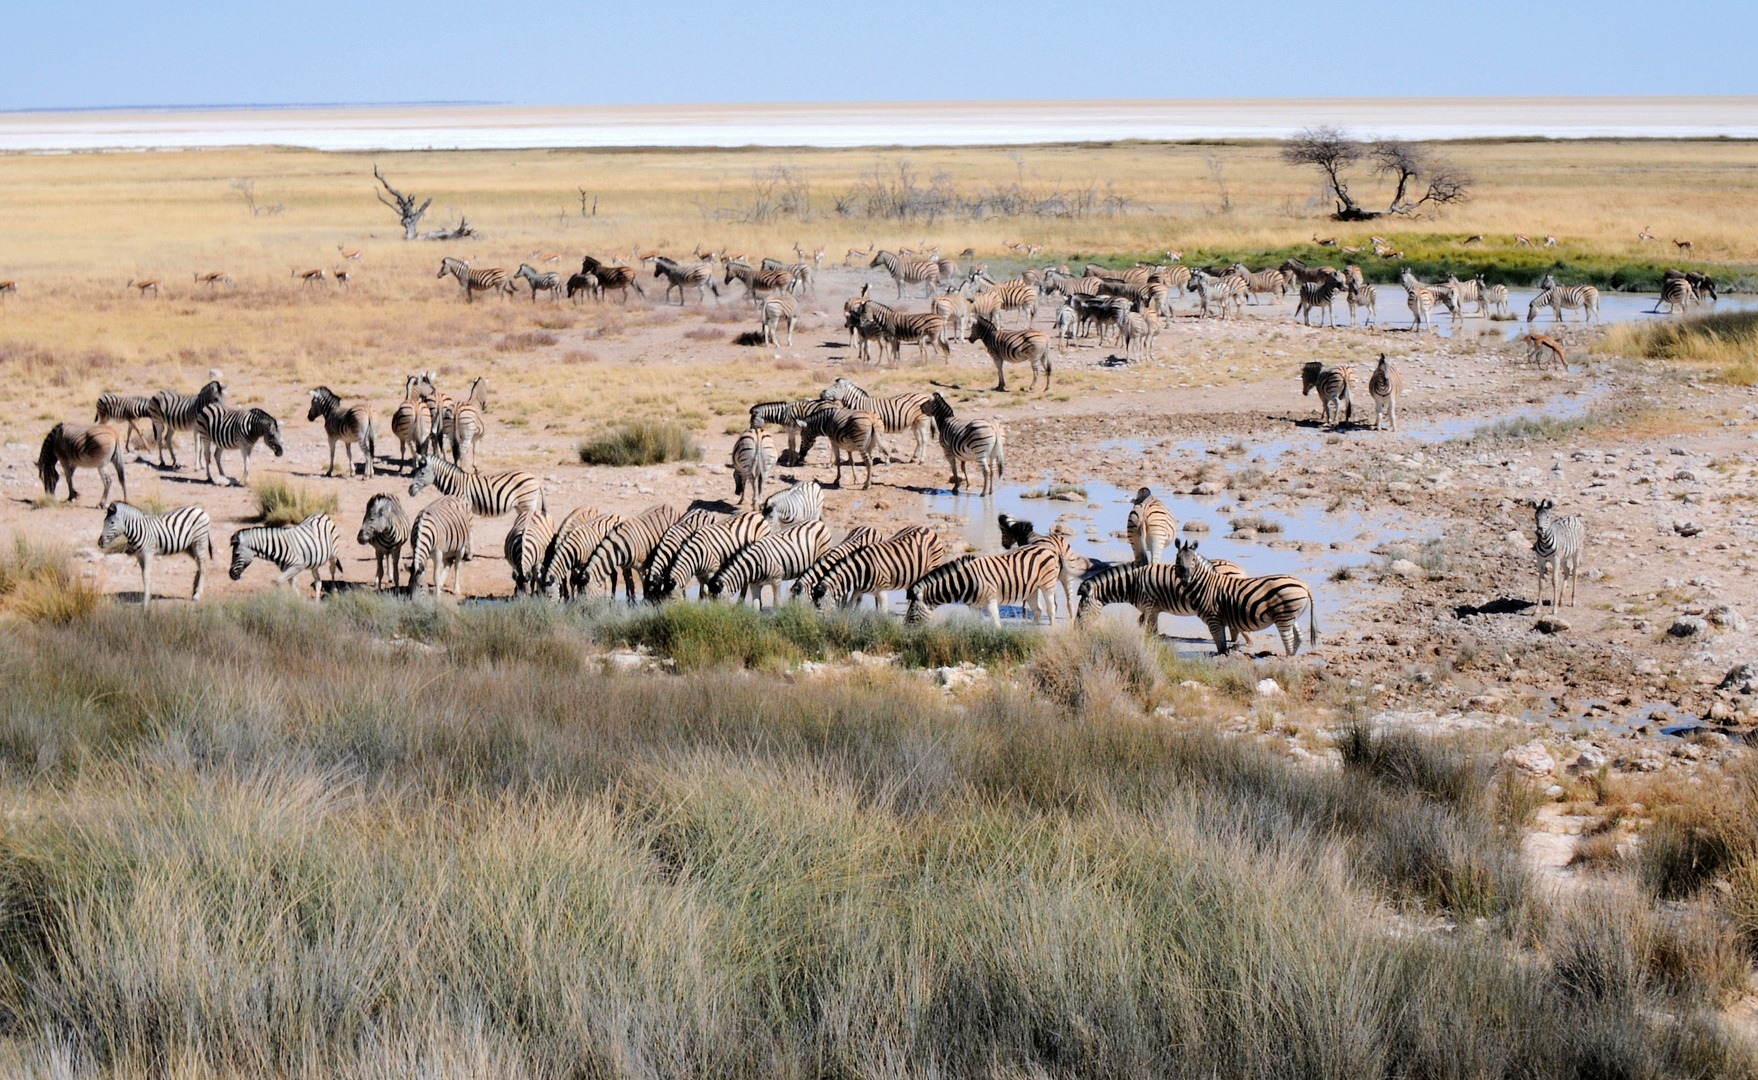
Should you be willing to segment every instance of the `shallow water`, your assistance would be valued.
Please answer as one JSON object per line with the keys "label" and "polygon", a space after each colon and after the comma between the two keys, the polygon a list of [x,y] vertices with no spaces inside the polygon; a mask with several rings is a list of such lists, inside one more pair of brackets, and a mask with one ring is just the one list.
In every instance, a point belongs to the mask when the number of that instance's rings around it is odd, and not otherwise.
{"label": "shallow water", "polygon": [[[1509,289],[1508,311],[1514,319],[1500,320],[1477,314],[1475,302],[1463,305],[1464,314],[1457,320],[1438,304],[1433,313],[1432,328],[1438,336],[1448,338],[1490,336],[1514,341],[1529,332],[1548,333],[1557,325],[1552,308],[1542,307],[1530,324],[1525,320],[1538,289]],[[1599,299],[1599,321],[1604,324],[1673,318],[1673,313],[1653,311],[1659,298],[1656,294],[1601,291]],[[1410,331],[1412,322],[1403,288],[1396,284],[1376,286],[1376,328],[1388,331]],[[1758,296],[1730,293],[1712,304],[1700,304],[1690,310],[1692,314],[1741,311],[1758,309]],[[1273,306],[1262,304],[1245,309],[1248,315],[1291,318],[1296,307],[1292,299]],[[1580,311],[1565,311],[1563,326],[1578,326],[1583,322]],[[1334,306],[1340,325],[1348,325],[1348,307],[1340,299]]]}

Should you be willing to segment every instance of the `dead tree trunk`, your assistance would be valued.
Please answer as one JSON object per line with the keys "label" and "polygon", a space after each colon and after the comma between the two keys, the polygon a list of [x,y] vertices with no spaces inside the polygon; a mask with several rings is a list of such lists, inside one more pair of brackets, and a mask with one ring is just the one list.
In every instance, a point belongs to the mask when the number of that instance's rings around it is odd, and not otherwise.
{"label": "dead tree trunk", "polygon": [[405,194],[393,188],[374,165],[374,175],[394,200],[385,198],[384,193],[374,192],[380,201],[398,213],[405,232],[405,240],[412,240],[421,238],[418,233],[419,221],[433,201],[431,196],[417,208],[415,204],[416,196],[412,194]]}

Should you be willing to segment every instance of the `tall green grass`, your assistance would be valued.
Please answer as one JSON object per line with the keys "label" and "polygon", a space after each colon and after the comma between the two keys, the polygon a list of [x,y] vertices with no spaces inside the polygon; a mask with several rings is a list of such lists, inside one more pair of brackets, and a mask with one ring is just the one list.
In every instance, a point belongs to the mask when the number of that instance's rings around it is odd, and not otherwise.
{"label": "tall green grass", "polygon": [[1615,325],[1597,348],[1605,351],[1712,366],[1723,380],[1742,386],[1758,385],[1758,311],[1709,312],[1677,318]]}
{"label": "tall green grass", "polygon": [[337,514],[339,505],[338,496],[333,492],[317,492],[303,485],[292,483],[280,477],[268,477],[253,484],[251,490],[256,508],[256,518],[265,525],[280,526],[295,524],[316,513]]}
{"label": "tall green grass", "polygon": [[662,464],[673,461],[694,461],[702,459],[702,451],[688,427],[675,421],[661,420],[637,420],[614,427],[578,448],[580,462],[591,465],[632,466]]}

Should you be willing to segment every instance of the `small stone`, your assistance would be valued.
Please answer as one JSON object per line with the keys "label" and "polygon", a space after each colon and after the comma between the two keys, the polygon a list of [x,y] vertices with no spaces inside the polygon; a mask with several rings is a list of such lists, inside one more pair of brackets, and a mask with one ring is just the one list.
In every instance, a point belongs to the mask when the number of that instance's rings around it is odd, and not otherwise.
{"label": "small stone", "polygon": [[1282,696],[1286,693],[1274,678],[1265,678],[1256,684],[1256,693],[1261,696],[1270,697]]}
{"label": "small stone", "polygon": [[1212,526],[1205,520],[1199,519],[1192,519],[1185,522],[1182,530],[1188,533],[1199,532],[1208,532]]}
{"label": "small stone", "polygon": [[1718,689],[1748,691],[1758,684],[1758,664],[1744,662],[1734,666],[1724,676],[1718,685]]}
{"label": "small stone", "polygon": [[1213,495],[1219,493],[1222,489],[1220,485],[1211,481],[1205,481],[1196,485],[1193,489],[1194,494],[1201,495]]}
{"label": "small stone", "polygon": [[1746,629],[1745,619],[1735,609],[1728,605],[1722,604],[1710,608],[1706,614],[1708,622],[1720,629],[1743,633]]}
{"label": "small stone", "polygon": [[1715,701],[1709,707],[1706,714],[1706,718],[1715,721],[1726,721],[1732,719],[1736,713],[1725,702]]}
{"label": "small stone", "polygon": [[1707,632],[1708,624],[1704,619],[1693,616],[1684,616],[1675,620],[1668,630],[1668,634],[1675,637],[1684,638],[1695,636]]}
{"label": "small stone", "polygon": [[1596,749],[1590,748],[1582,751],[1573,764],[1569,767],[1571,772],[1580,773],[1587,773],[1596,771],[1607,763],[1608,759],[1604,753]]}
{"label": "small stone", "polygon": [[1557,616],[1544,616],[1536,620],[1534,627],[1537,631],[1546,634],[1554,634],[1570,630],[1571,626],[1568,622]]}
{"label": "small stone", "polygon": [[1559,785],[1554,784],[1544,789],[1544,795],[1549,798],[1556,799],[1560,798],[1564,793],[1564,789]]}
{"label": "small stone", "polygon": [[1407,559],[1396,559],[1390,563],[1389,570],[1394,574],[1401,577],[1419,577],[1423,572],[1419,565]]}
{"label": "small stone", "polygon": [[1511,748],[1503,753],[1503,759],[1519,771],[1535,777],[1546,777],[1554,774],[1556,767],[1556,761],[1549,751],[1541,742],[1535,741],[1517,747]]}
{"label": "small stone", "polygon": [[1524,547],[1530,545],[1528,538],[1518,530],[1510,530],[1505,536],[1505,540],[1511,544]]}

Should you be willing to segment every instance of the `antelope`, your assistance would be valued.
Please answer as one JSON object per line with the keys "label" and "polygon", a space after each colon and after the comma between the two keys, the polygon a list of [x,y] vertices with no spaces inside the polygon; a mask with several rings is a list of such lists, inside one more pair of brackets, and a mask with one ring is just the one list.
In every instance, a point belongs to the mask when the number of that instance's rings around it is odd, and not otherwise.
{"label": "antelope", "polygon": [[1380,246],[1386,246],[1390,243],[1386,239],[1378,236],[1370,236],[1370,241],[1373,245]]}
{"label": "antelope", "polygon": [[1651,226],[1644,226],[1642,230],[1638,232],[1638,238],[1639,242],[1648,242],[1656,239],[1649,230]]}
{"label": "antelope", "polygon": [[556,252],[533,252],[531,258],[537,261],[555,263],[560,261],[560,254]]}
{"label": "antelope", "polygon": [[0,281],[0,295],[9,294],[14,295],[18,295],[18,282],[15,280]]}
{"label": "antelope", "polygon": [[1321,239],[1314,234],[1312,238],[1313,242],[1319,246],[1334,247],[1339,246],[1339,241],[1337,237],[1325,238]]}
{"label": "antelope", "polygon": [[1565,372],[1569,369],[1560,344],[1557,340],[1547,335],[1535,333],[1527,333],[1523,339],[1528,343],[1528,361],[1541,361],[1546,350],[1553,355]]}
{"label": "antelope", "polygon": [[333,279],[338,287],[344,287],[348,286],[351,280],[351,272],[344,268],[338,268],[332,271]]}
{"label": "antelope", "polygon": [[337,249],[342,258],[346,261],[359,261],[363,259],[363,251],[360,249],[344,249],[341,245],[337,245]]}
{"label": "antelope", "polygon": [[875,248],[874,242],[870,240],[868,249],[848,248],[845,255],[845,267],[849,266],[854,259],[870,259]]}
{"label": "antelope", "polygon": [[302,271],[293,270],[291,276],[300,280],[307,285],[320,284],[326,280],[326,271],[320,268]]}
{"label": "antelope", "polygon": [[138,280],[130,279],[126,285],[135,289],[143,299],[150,290],[156,299],[158,295],[160,282],[156,279]]}
{"label": "antelope", "polygon": [[1689,240],[1683,240],[1673,239],[1674,244],[1681,253],[1693,251],[1693,242]]}
{"label": "antelope", "polygon": [[1546,248],[1555,248],[1558,244],[1558,240],[1556,236],[1547,233],[1544,238],[1544,242],[1543,246]]}
{"label": "antelope", "polygon": [[1484,238],[1483,234],[1476,234],[1463,241],[1462,246],[1469,245],[1473,243],[1479,243],[1483,242]]}
{"label": "antelope", "polygon": [[1532,246],[1532,242],[1527,235],[1517,234],[1514,240],[1514,246]]}
{"label": "antelope", "polygon": [[232,277],[224,270],[193,274],[193,281],[197,284],[205,284],[211,286],[216,286],[224,284],[230,287],[236,287]]}

